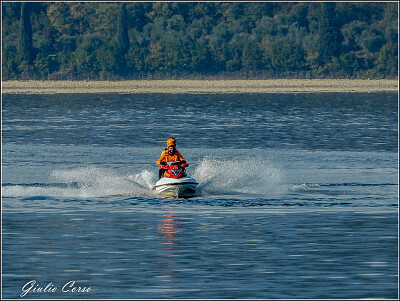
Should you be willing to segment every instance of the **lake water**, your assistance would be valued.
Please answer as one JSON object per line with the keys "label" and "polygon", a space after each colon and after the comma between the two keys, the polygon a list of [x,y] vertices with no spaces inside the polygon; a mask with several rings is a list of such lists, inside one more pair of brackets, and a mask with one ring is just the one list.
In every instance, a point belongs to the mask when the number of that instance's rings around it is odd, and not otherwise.
{"label": "lake water", "polygon": [[[240,299],[252,298],[273,299],[398,298],[398,93],[317,93],[301,94],[166,95],[162,94],[128,95],[119,94],[3,95],[2,106],[2,298],[22,298],[138,299],[142,298],[163,299],[185,298]],[[176,137],[178,148],[190,165],[187,172],[200,183],[200,196],[189,199],[164,199],[155,197],[150,189],[156,180],[158,168],[155,164],[169,136]]]}

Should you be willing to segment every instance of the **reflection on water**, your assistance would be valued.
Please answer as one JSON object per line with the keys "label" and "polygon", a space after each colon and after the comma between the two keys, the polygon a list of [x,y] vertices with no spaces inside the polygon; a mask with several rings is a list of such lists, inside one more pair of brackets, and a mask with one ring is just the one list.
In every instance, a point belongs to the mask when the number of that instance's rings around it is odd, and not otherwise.
{"label": "reflection on water", "polygon": [[176,217],[170,214],[158,214],[159,222],[157,229],[158,233],[162,235],[161,248],[164,252],[162,252],[163,257],[162,261],[164,265],[167,275],[172,278],[174,277],[173,272],[174,257],[176,254],[176,249],[178,244],[176,240],[176,237],[178,233],[177,225],[176,221]]}
{"label": "reflection on water", "polygon": [[[176,263],[176,259],[178,255],[179,251],[179,244],[177,241],[178,229],[178,225],[176,216],[167,213],[165,214],[158,214],[158,223],[157,232],[161,235],[160,250],[159,254],[162,258],[160,260],[160,275],[156,277],[163,283],[165,291],[175,291],[179,288],[176,282],[181,277],[177,271]],[[166,297],[165,292],[164,293],[164,297]]]}
{"label": "reflection on water", "polygon": [[[175,216],[174,215],[166,214],[160,214],[158,215],[159,219],[159,225],[158,229],[159,233],[161,233],[166,240],[162,243],[165,245],[171,246],[171,247],[177,243],[173,241],[173,239],[176,235],[178,232],[176,221],[177,221]],[[165,249],[170,249],[169,247]]]}

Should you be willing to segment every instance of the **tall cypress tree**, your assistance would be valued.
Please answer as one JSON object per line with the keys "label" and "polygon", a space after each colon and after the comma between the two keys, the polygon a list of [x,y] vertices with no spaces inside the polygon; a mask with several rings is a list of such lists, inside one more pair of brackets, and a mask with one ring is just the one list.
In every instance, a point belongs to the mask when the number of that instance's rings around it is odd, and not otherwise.
{"label": "tall cypress tree", "polygon": [[324,65],[332,59],[332,57],[337,56],[340,54],[342,38],[339,26],[336,21],[335,11],[336,5],[334,2],[322,2],[320,7],[319,26],[319,43],[318,48],[320,65]]}
{"label": "tall cypress tree", "polygon": [[32,28],[30,18],[30,2],[22,2],[21,5],[20,27],[19,36],[19,53],[21,60],[32,62],[33,58],[33,53],[32,32]]}
{"label": "tall cypress tree", "polygon": [[127,20],[127,16],[126,5],[123,1],[120,6],[120,9],[118,17],[117,38],[117,43],[118,47],[122,54],[126,54],[128,52],[130,44],[129,43],[128,29]]}

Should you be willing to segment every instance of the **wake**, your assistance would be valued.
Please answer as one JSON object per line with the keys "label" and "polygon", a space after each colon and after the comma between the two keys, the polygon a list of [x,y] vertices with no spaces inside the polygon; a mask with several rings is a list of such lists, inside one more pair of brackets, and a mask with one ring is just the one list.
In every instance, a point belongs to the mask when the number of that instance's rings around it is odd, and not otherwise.
{"label": "wake", "polygon": [[286,190],[282,184],[283,175],[282,171],[274,167],[270,161],[264,159],[250,158],[245,160],[233,159],[222,159],[207,157],[200,161],[192,176],[200,183],[199,188],[202,195],[240,195],[249,196],[272,197],[283,194]]}
{"label": "wake", "polygon": [[[52,172],[48,183],[28,184],[11,184],[2,186],[2,196],[7,197],[20,197],[41,196],[71,198],[94,198],[116,196],[153,197],[152,187],[157,180],[157,171],[143,169],[138,173],[126,174],[122,175],[110,169],[91,167],[82,167],[69,170],[56,170]],[[198,162],[192,171],[192,166],[188,170],[188,174],[195,178],[199,183],[198,196],[231,196],[266,197],[271,198],[286,192],[282,181],[283,173],[272,165],[268,160],[252,159],[241,160],[237,159],[224,159],[205,157]]]}
{"label": "wake", "polygon": [[[83,167],[70,170],[56,170],[52,172],[48,183],[32,184],[6,185],[2,187],[2,196],[7,197],[49,196],[54,197],[77,198],[95,198],[121,195],[132,196],[151,196],[151,190],[145,180],[152,173],[149,171],[143,171],[138,175],[121,175],[111,170],[102,168],[90,167]],[[148,182],[151,183],[151,178],[148,178]]]}

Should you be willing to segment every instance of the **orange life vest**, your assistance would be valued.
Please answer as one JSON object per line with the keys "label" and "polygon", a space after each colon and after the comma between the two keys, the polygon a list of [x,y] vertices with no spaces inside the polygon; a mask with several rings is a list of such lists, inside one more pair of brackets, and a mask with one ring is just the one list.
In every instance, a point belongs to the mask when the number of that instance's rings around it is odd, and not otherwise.
{"label": "orange life vest", "polygon": [[[156,163],[157,165],[161,165],[161,162],[166,162],[185,161],[185,160],[177,149],[174,153],[173,155],[169,155],[168,150],[164,150],[159,158]],[[172,169],[178,169],[178,167],[177,165],[173,165]]]}

